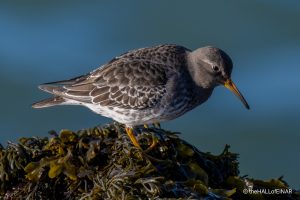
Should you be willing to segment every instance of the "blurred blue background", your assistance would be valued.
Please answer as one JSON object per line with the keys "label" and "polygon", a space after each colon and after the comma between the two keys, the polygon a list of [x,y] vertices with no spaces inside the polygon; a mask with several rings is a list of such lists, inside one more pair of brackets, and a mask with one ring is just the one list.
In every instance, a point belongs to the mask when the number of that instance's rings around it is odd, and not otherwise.
{"label": "blurred blue background", "polygon": [[231,56],[234,62],[233,79],[248,101],[252,109],[248,111],[231,92],[222,87],[217,88],[208,102],[178,119],[162,124],[164,128],[182,132],[182,137],[202,150],[218,154],[223,150],[225,144],[231,144],[231,151],[240,153],[240,164],[241,174],[257,178],[267,179],[283,175],[291,186],[300,188],[300,161],[299,157],[300,125],[299,121],[300,117],[300,25],[300,1],[258,0],[244,1],[119,1],[24,1],[0,1],[0,89],[1,93],[0,106],[0,142],[5,145],[7,140],[15,141],[18,137],[35,136],[47,136],[47,132],[52,129],[59,130],[64,128],[75,130],[110,122],[111,120],[97,115],[82,107],[62,106],[39,110],[34,110],[29,106],[34,102],[50,96],[38,90],[37,85],[47,82],[71,78],[88,72],[118,55],[131,49],[166,43],[173,43],[182,45],[192,49],[207,45],[212,45],[222,48]]}

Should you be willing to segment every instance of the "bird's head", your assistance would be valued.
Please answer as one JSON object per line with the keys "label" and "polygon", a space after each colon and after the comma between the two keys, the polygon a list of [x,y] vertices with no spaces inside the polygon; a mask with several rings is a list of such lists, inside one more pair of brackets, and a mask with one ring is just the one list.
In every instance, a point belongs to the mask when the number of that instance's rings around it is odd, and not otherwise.
{"label": "bird's head", "polygon": [[190,68],[191,74],[194,80],[197,85],[203,88],[213,88],[219,85],[223,85],[234,93],[242,102],[247,109],[250,108],[247,102],[236,86],[231,79],[231,75],[233,64],[231,59],[225,52],[220,49],[210,46],[200,48],[190,53]]}

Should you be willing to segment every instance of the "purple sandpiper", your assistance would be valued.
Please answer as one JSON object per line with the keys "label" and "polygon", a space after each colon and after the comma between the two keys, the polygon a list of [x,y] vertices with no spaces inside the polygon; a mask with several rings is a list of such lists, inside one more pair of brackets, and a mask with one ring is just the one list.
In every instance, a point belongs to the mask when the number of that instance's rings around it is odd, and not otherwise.
{"label": "purple sandpiper", "polygon": [[33,108],[40,108],[58,105],[81,105],[87,107],[96,113],[112,119],[125,125],[126,131],[132,142],[136,147],[141,148],[133,132],[133,127],[145,124],[158,123],[162,121],[171,120],[180,116],[206,101],[211,95],[214,88],[219,85],[223,85],[234,93],[243,103],[248,110],[249,105],[230,78],[233,65],[231,59],[225,52],[218,48],[209,46],[197,49],[192,51],[182,46],[176,45],[160,45],[157,46],[133,50],[116,57],[107,63],[85,75],[68,80],[46,83],[39,86],[40,89],[54,95],[53,97],[41,101],[33,104]]}

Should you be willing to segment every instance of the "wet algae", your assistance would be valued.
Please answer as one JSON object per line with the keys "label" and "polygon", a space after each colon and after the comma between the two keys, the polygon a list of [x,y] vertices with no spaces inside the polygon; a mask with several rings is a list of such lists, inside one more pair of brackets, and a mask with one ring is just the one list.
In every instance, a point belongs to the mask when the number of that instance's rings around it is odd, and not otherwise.
{"label": "wet algae", "polygon": [[7,147],[0,146],[0,199],[133,199],[247,199],[300,199],[299,191],[293,190],[291,194],[243,194],[244,189],[263,189],[267,190],[282,189],[289,189],[288,184],[280,178],[267,181],[257,180],[239,176],[237,154],[230,152],[227,144],[220,156],[202,152],[178,137],[178,133],[171,132],[155,127],[146,128],[140,127],[134,130],[139,133],[137,137],[144,151],[140,150],[133,146],[125,132],[124,126],[117,123],[107,125],[74,132],[67,130],[63,130],[58,134],[54,131],[50,131],[51,137],[39,138],[35,137],[27,138],[20,138],[18,143],[8,143]]}

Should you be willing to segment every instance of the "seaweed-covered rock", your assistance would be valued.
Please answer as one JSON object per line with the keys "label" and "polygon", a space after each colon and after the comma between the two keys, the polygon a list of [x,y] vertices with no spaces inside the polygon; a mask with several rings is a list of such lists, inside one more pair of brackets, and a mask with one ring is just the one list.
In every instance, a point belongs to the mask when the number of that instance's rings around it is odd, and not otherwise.
{"label": "seaweed-covered rock", "polygon": [[148,128],[140,127],[135,129],[138,134],[138,139],[143,151],[133,146],[125,132],[124,126],[117,123],[75,132],[63,130],[58,134],[52,130],[52,138],[20,138],[18,143],[9,143],[6,148],[0,147],[0,199],[141,199],[300,199],[299,193],[292,189],[292,193],[282,194],[266,194],[266,191],[257,194],[251,193],[246,194],[245,190],[250,191],[260,189],[269,191],[280,190],[285,191],[289,190],[288,184],[280,178],[267,181],[256,180],[239,176],[237,154],[229,152],[229,146],[226,146],[223,152],[218,156],[208,153],[204,153],[179,138],[178,134],[155,127]]}

